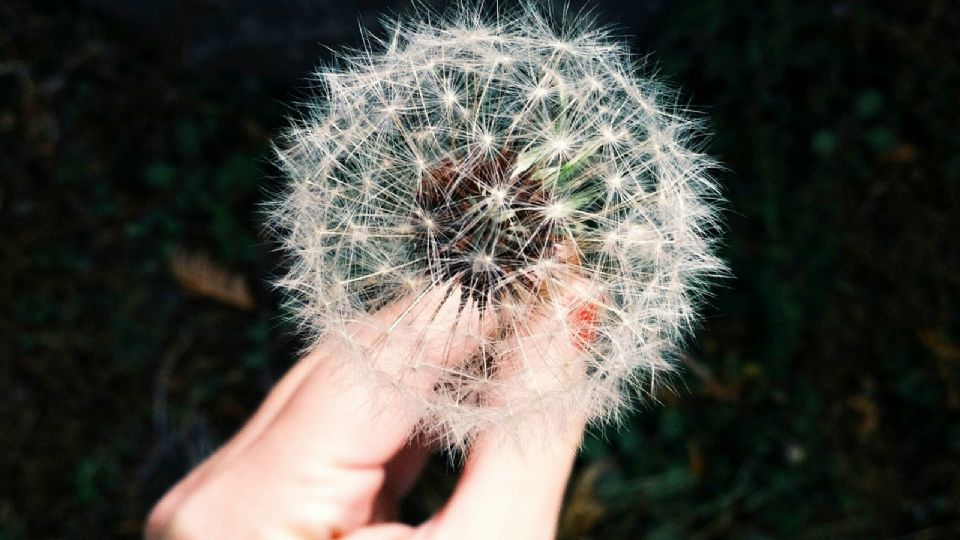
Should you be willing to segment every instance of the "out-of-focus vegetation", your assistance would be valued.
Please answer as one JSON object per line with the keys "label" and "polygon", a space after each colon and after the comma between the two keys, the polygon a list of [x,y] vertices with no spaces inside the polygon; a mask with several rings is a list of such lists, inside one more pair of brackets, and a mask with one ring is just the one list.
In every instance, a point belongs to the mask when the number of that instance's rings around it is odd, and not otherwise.
{"label": "out-of-focus vegetation", "polygon": [[[712,152],[724,163],[729,212],[724,252],[736,277],[720,286],[703,326],[684,360],[683,383],[629,419],[623,429],[589,437],[573,479],[560,533],[563,539],[704,538],[948,538],[960,535],[960,7],[949,0],[866,5],[862,2],[654,1],[625,6],[612,1],[599,4],[598,16],[635,36],[638,53],[653,52],[658,67],[711,122]],[[0,539],[137,537],[147,508],[173,481],[235,430],[293,358],[298,344],[278,313],[276,296],[265,283],[279,268],[269,240],[262,235],[256,206],[279,181],[269,161],[269,139],[285,124],[286,104],[305,94],[302,74],[325,54],[322,47],[356,39],[334,20],[352,24],[358,13],[312,3],[317,35],[281,31],[309,2],[159,2],[140,12],[123,2],[42,3],[13,1],[0,6],[0,531]],[[406,504],[410,519],[425,515],[441,500],[453,476],[440,459]],[[365,14],[405,5],[364,2]]]}

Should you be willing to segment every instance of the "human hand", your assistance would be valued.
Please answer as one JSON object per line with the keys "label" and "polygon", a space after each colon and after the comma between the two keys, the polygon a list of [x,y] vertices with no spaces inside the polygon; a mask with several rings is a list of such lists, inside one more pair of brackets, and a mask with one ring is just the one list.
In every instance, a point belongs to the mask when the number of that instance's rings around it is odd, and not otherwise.
{"label": "human hand", "polygon": [[[526,424],[486,431],[472,443],[459,484],[445,507],[418,528],[391,522],[399,500],[415,480],[429,452],[411,436],[418,420],[401,409],[382,408],[383,390],[355,382],[358,367],[329,360],[344,352],[335,340],[323,343],[296,364],[274,388],[248,423],[223,447],[168,492],[152,511],[145,530],[148,540],[183,540],[224,538],[384,540],[419,539],[553,539],[564,490],[584,428],[583,418],[562,418],[557,422],[529,419]],[[432,364],[452,366],[467,360],[479,350],[481,339],[451,338],[452,328],[470,318],[480,334],[494,330],[496,324],[473,309],[458,311],[459,293],[449,294],[438,288],[416,302],[408,298],[386,307],[349,330],[352,341],[368,347],[377,344],[383,352],[383,371],[398,371],[413,347]],[[509,400],[510,393],[560,389],[565,377],[577,377],[582,340],[571,338],[569,321],[593,320],[581,287],[553,293],[554,315],[542,314],[516,324],[516,332],[503,342],[510,344],[502,368],[509,372],[511,362],[538,362],[540,369],[524,369],[523,375],[503,387],[502,398]],[[411,386],[430,392],[437,373],[426,369]],[[403,324],[385,331],[404,310]]]}

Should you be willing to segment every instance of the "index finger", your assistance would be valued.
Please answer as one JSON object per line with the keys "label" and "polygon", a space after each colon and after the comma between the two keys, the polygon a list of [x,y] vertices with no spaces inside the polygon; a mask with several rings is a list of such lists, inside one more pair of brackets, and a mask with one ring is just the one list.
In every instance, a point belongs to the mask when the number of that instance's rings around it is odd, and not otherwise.
{"label": "index finger", "polygon": [[459,284],[432,285],[427,290],[389,305],[371,315],[359,315],[347,324],[330,332],[326,341],[309,355],[316,358],[316,367],[305,377],[275,421],[269,435],[289,444],[292,440],[318,445],[317,454],[326,456],[335,464],[350,466],[386,463],[404,444],[416,428],[421,412],[416,406],[417,400],[432,391],[433,384],[442,372],[476,354],[485,344],[485,336],[497,326],[492,311],[481,309],[472,299],[462,300]]}

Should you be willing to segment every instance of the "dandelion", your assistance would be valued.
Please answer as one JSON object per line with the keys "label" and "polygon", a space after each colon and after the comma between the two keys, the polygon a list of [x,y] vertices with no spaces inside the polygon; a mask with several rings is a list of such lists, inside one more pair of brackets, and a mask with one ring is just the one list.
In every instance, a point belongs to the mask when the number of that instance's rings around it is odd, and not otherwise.
{"label": "dandelion", "polygon": [[[643,64],[620,42],[582,19],[553,19],[530,5],[512,11],[487,14],[478,8],[462,7],[445,16],[393,21],[384,40],[369,36],[365,49],[341,54],[336,65],[318,72],[319,94],[277,153],[290,181],[286,191],[270,209],[292,265],[280,282],[303,329],[317,338],[342,340],[343,361],[361,365],[376,384],[390,384],[419,418],[423,431],[461,445],[483,429],[544,411],[547,405],[597,421],[616,418],[633,396],[647,394],[670,371],[677,344],[689,331],[708,278],[722,273],[723,264],[711,253],[716,224],[717,189],[708,174],[714,163],[697,150],[698,126],[661,85],[642,76]],[[484,340],[481,354],[460,366],[425,366],[420,355],[405,359],[401,373],[382,374],[377,351],[351,346],[350,326],[403,297],[417,299],[439,288],[457,292],[461,309],[471,306],[496,327],[490,332],[466,324],[451,331]],[[547,392],[532,388],[520,397],[496,398],[509,378],[546,365],[515,341],[531,311],[550,313],[553,297],[572,277],[589,283],[593,298],[579,315],[556,314],[569,324],[561,339],[575,339],[583,354],[577,377],[555,376],[563,383]],[[412,371],[435,368],[438,380],[427,393],[404,385]],[[500,363],[506,349],[521,359],[507,371]]]}

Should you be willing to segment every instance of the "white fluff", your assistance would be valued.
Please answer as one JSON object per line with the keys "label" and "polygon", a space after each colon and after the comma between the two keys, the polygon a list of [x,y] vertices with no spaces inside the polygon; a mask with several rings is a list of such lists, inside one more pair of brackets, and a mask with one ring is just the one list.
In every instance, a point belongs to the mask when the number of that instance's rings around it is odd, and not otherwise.
{"label": "white fluff", "polygon": [[[635,394],[645,395],[672,367],[672,353],[695,319],[695,308],[705,289],[705,279],[723,273],[723,265],[712,253],[718,193],[708,173],[714,163],[697,150],[698,126],[662,86],[640,75],[644,67],[625,45],[581,18],[553,20],[533,6],[487,14],[480,8],[462,7],[442,17],[431,14],[392,22],[386,39],[369,37],[366,49],[339,54],[335,64],[318,71],[318,96],[281,145],[278,158],[290,179],[288,190],[270,207],[272,222],[290,256],[291,269],[280,282],[303,329],[314,338],[345,340],[344,354],[334,361],[360,364],[371,378],[358,384],[386,384],[396,389],[425,432],[457,445],[467,442],[480,430],[544,412],[546,405],[593,420],[614,419]],[[349,328],[389,302],[429,290],[453,279],[462,285],[494,287],[516,283],[520,274],[561,281],[561,266],[591,282],[599,297],[599,326],[585,348],[581,377],[562,377],[561,385],[546,393],[532,389],[508,400],[484,398],[498,394],[502,379],[481,362],[442,368],[441,382],[425,393],[404,387],[404,373],[381,381],[378,354],[350,344]],[[470,178],[476,187],[463,214],[483,220],[492,239],[473,230],[459,243],[448,242],[446,252],[431,249],[437,223],[421,201],[424,181],[446,167],[477,177],[486,162],[500,158],[510,161],[506,178]],[[536,230],[557,242],[535,253],[508,249]],[[528,301],[512,293],[496,295],[473,291],[493,303],[494,314]],[[509,179],[537,182],[537,195],[519,200]],[[522,369],[542,368],[544,360],[515,347]],[[488,350],[504,351],[505,333],[485,337]],[[441,209],[448,214],[459,201],[442,200]],[[420,358],[409,358],[410,369],[424,369]],[[560,258],[558,249],[576,256]]]}

